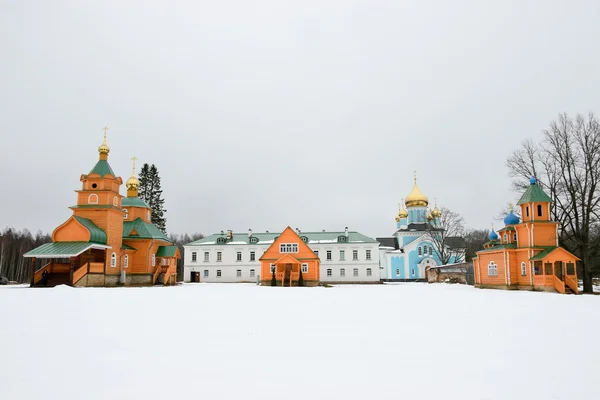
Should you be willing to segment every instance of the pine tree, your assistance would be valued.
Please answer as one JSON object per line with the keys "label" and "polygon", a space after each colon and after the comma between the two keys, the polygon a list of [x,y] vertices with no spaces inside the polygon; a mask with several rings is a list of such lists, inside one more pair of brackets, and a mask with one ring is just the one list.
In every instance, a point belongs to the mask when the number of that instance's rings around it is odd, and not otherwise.
{"label": "pine tree", "polygon": [[275,269],[272,270],[271,286],[276,286],[276,282]]}
{"label": "pine tree", "polygon": [[300,270],[299,278],[298,282],[298,286],[304,286],[304,282],[303,277],[302,270]]}
{"label": "pine tree", "polygon": [[151,221],[154,224],[162,231],[166,233],[166,219],[164,215],[167,210],[164,209],[164,200],[162,197],[161,180],[157,168],[153,163],[150,167],[146,162],[143,166],[139,176],[140,185],[138,189],[139,197],[147,203],[152,210]]}

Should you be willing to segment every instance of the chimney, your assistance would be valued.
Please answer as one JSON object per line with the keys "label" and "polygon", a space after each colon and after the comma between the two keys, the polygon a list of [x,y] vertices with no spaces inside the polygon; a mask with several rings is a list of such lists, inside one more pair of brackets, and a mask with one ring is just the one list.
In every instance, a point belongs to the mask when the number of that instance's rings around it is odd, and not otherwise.
{"label": "chimney", "polygon": [[221,229],[221,235],[225,234],[224,233],[223,229],[222,231]]}
{"label": "chimney", "polygon": [[252,229],[249,229],[248,232],[248,237],[251,237],[252,235]]}
{"label": "chimney", "polygon": [[348,237],[348,227],[345,227],[345,236]]}
{"label": "chimney", "polygon": [[300,233],[301,232],[299,228],[296,228],[296,231],[299,235]]}
{"label": "chimney", "polygon": [[266,233],[269,233],[268,229],[267,231],[266,229]]}
{"label": "chimney", "polygon": [[232,230],[227,230],[227,239],[231,239],[232,237]]}

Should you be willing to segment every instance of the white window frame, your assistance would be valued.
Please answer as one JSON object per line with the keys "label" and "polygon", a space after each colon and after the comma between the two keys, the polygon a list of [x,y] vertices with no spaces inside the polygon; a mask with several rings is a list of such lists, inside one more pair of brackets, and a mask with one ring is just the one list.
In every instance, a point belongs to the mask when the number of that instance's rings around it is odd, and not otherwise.
{"label": "white window frame", "polygon": [[220,269],[216,271],[217,277],[220,278],[222,277],[222,272]]}
{"label": "white window frame", "polygon": [[114,251],[111,255],[111,259],[110,264],[111,267],[116,267],[116,254]]}
{"label": "white window frame", "polygon": [[366,271],[366,275],[368,276],[372,276],[372,270],[371,268],[367,268]]}
{"label": "white window frame", "polygon": [[303,274],[306,273],[308,273],[308,265],[307,263],[303,263],[302,265],[301,263],[301,270]]}
{"label": "white window frame", "polygon": [[326,253],[326,259],[327,261],[331,261],[332,259],[332,250],[327,250]]}
{"label": "white window frame", "polygon": [[522,262],[521,265],[521,276],[526,276],[527,274],[527,266],[525,262]]}
{"label": "white window frame", "polygon": [[209,270],[204,270],[204,278],[208,278],[209,276]]}
{"label": "white window frame", "polygon": [[114,196],[113,199],[113,206],[118,207],[119,205],[118,201],[118,197],[116,196]]}
{"label": "white window frame", "polygon": [[422,248],[420,247],[418,247],[418,256],[422,256]]}
{"label": "white window frame", "polygon": [[298,253],[299,251],[299,247],[298,243],[281,243],[280,246],[280,253]]}
{"label": "white window frame", "polygon": [[353,250],[353,261],[358,261],[358,250]]}
{"label": "white window frame", "polygon": [[427,246],[423,246],[423,255],[426,256],[427,256],[428,252],[428,250]]}
{"label": "white window frame", "polygon": [[[98,195],[94,193],[93,193],[88,196],[88,204],[98,204]],[[95,201],[91,199],[93,199],[94,197]]]}
{"label": "white window frame", "polygon": [[345,277],[345,268],[341,268],[340,271],[340,277]]}
{"label": "white window frame", "polygon": [[359,276],[359,272],[358,268],[354,268],[353,271],[353,277],[357,277]]}
{"label": "white window frame", "polygon": [[129,258],[127,254],[125,254],[124,259],[124,268],[128,268],[128,264]]}
{"label": "white window frame", "polygon": [[241,276],[242,278],[242,271],[243,270],[240,269],[236,270],[236,277],[240,278]]}
{"label": "white window frame", "polygon": [[497,264],[493,261],[491,261],[488,265],[488,276],[498,276],[498,268]]}
{"label": "white window frame", "polygon": [[156,264],[156,256],[154,253],[152,256],[152,266],[154,267]]}
{"label": "white window frame", "polygon": [[331,275],[332,277],[332,269],[330,268],[326,270],[326,275],[330,277]]}
{"label": "white window frame", "polygon": [[196,263],[197,261],[197,253],[196,251],[192,251],[191,254],[191,261],[192,263]]}
{"label": "white window frame", "polygon": [[372,250],[368,249],[366,251],[366,260],[371,260],[371,251]]}
{"label": "white window frame", "polygon": [[256,255],[255,251],[250,251],[250,260],[251,262],[256,261]]}
{"label": "white window frame", "polygon": [[210,252],[206,251],[204,253],[204,262],[209,262],[210,258],[209,253]]}
{"label": "white window frame", "polygon": [[217,262],[222,262],[222,252],[218,251],[217,254]]}
{"label": "white window frame", "polygon": [[508,241],[508,235],[505,233],[503,236],[504,242],[507,243]]}
{"label": "white window frame", "polygon": [[242,253],[241,251],[237,251],[236,254],[236,262],[241,262],[242,260]]}
{"label": "white window frame", "polygon": [[251,278],[255,277],[255,269],[250,269],[250,276]]}
{"label": "white window frame", "polygon": [[345,250],[339,250],[339,260],[341,261],[345,261]]}

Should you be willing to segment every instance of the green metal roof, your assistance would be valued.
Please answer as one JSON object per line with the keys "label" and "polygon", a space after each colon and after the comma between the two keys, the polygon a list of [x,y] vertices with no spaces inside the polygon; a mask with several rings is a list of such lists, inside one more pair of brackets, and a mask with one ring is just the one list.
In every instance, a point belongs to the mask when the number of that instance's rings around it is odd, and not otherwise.
{"label": "green metal roof", "polygon": [[[166,241],[172,244],[172,241],[157,227],[153,224],[144,222],[141,218],[137,218],[132,221],[125,221],[123,224],[123,239],[138,239],[142,238],[147,239],[158,239]],[[133,235],[129,234],[135,229],[138,235]]]}
{"label": "green metal roof", "polygon": [[105,232],[97,226],[89,219],[77,216],[74,218],[83,225],[90,233],[90,242],[100,243],[105,245],[107,241],[107,236]]}
{"label": "green metal roof", "polygon": [[131,250],[135,251],[138,250],[134,248],[124,243],[123,243],[121,247],[121,249],[126,250]]}
{"label": "green metal roof", "polygon": [[67,258],[74,257],[91,248],[102,249],[110,248],[109,246],[88,242],[53,242],[44,244],[24,254],[24,257],[49,258]]}
{"label": "green metal roof", "polygon": [[[345,232],[301,232],[297,234],[302,238],[305,237],[307,244],[345,243],[351,244],[362,243],[379,243],[374,239],[354,231],[348,231],[347,242],[338,242],[338,237],[345,237]],[[261,245],[268,244],[272,244],[277,237],[282,233],[264,233],[252,233],[251,237],[246,233],[233,233],[232,238],[223,244],[241,245],[246,244],[257,244]],[[217,233],[190,243],[186,245],[212,245],[217,244],[217,239],[222,238],[226,239],[226,234]],[[256,238],[257,242],[251,242],[250,238]]]}
{"label": "green metal roof", "polygon": [[513,231],[517,230],[513,227],[515,226],[507,226],[501,229],[497,231],[499,232],[506,231]]}
{"label": "green metal roof", "polygon": [[159,246],[156,255],[156,257],[175,257],[176,254],[178,249],[177,246]]}
{"label": "green metal roof", "polygon": [[[503,249],[516,249],[518,244],[514,243],[508,243],[506,244],[498,244],[493,246],[493,247],[481,249],[482,250],[477,251],[477,253],[482,252],[491,251],[495,251]],[[489,242],[485,244],[494,244],[491,242]]]}
{"label": "green metal roof", "polygon": [[517,204],[520,205],[528,203],[537,202],[552,202],[552,200],[536,183],[532,183],[529,187],[519,200]]}
{"label": "green metal roof", "polygon": [[122,199],[122,207],[133,207],[131,206],[138,207],[149,208],[148,204],[143,200],[138,197],[126,197]]}
{"label": "green metal roof", "polygon": [[115,177],[117,177],[116,176],[109,164],[107,160],[99,160],[90,172],[89,174],[95,173],[101,176],[102,177],[109,174]]}
{"label": "green metal roof", "polygon": [[559,248],[557,247],[550,247],[545,249],[528,260],[532,261],[541,260],[548,255],[557,249]]}

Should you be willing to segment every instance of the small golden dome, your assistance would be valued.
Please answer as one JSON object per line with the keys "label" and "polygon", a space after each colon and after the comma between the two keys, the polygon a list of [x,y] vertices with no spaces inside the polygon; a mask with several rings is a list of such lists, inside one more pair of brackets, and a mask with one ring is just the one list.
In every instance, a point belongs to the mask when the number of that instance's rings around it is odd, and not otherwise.
{"label": "small golden dome", "polygon": [[431,213],[432,217],[435,218],[439,218],[441,215],[441,213],[437,206],[436,206],[432,212]]}
{"label": "small golden dome", "polygon": [[126,185],[127,189],[138,188],[140,183],[139,184],[139,180],[136,177],[132,175],[126,182]]}
{"label": "small golden dome", "polygon": [[108,154],[110,150],[110,149],[106,142],[106,130],[109,129],[105,127],[104,130],[104,139],[103,143],[99,146],[98,150],[100,154]]}
{"label": "small golden dome", "polygon": [[423,206],[428,206],[428,197],[421,192],[417,185],[417,179],[415,173],[414,182],[414,186],[412,191],[406,198],[406,207]]}
{"label": "small golden dome", "polygon": [[408,217],[408,213],[404,206],[404,198],[402,202],[402,203],[399,204],[399,212],[396,218],[396,222],[400,222],[401,219],[404,219]]}

